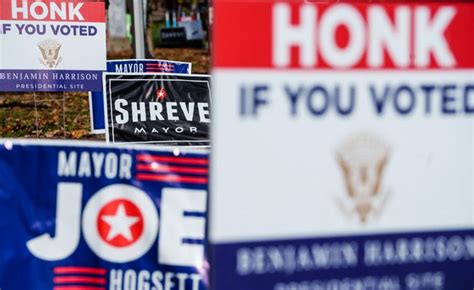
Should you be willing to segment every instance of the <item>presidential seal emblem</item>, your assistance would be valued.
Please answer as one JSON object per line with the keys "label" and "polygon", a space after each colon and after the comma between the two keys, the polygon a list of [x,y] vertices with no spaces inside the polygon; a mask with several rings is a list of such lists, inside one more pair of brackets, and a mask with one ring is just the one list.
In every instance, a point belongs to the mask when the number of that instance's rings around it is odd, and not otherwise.
{"label": "presidential seal emblem", "polygon": [[62,61],[62,57],[59,56],[60,50],[62,46],[63,45],[59,42],[55,40],[51,39],[47,39],[38,43],[37,45],[41,53],[41,55],[40,62],[46,67],[50,69],[56,68],[60,63]]}
{"label": "presidential seal emblem", "polygon": [[385,204],[389,196],[389,192],[383,189],[383,178],[390,154],[390,149],[379,136],[371,133],[359,133],[348,138],[336,151],[336,157],[342,177],[343,184],[345,189],[345,194],[337,198],[337,202],[342,211],[349,216],[356,216],[361,223],[365,224],[372,217],[378,216]]}

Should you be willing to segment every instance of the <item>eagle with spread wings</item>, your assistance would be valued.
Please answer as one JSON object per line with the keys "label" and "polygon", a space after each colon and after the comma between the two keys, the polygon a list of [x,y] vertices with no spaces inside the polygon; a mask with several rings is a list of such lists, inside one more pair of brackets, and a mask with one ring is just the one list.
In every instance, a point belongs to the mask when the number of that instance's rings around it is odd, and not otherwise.
{"label": "eagle with spread wings", "polygon": [[37,45],[41,53],[41,58],[40,60],[42,64],[49,68],[54,68],[58,66],[62,59],[59,55],[60,50],[62,46],[63,45],[58,42],[53,40],[45,40]]}

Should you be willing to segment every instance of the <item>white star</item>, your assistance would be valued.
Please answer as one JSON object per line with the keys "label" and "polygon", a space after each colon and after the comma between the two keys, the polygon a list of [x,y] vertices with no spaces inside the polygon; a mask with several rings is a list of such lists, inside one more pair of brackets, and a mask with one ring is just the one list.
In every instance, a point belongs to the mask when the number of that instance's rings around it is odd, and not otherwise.
{"label": "white star", "polygon": [[111,227],[107,236],[107,241],[113,240],[116,236],[120,235],[129,241],[133,239],[130,229],[131,226],[138,222],[140,218],[132,216],[127,216],[123,203],[120,203],[115,213],[115,215],[111,216],[110,215],[106,216],[102,216],[102,220],[104,221]]}

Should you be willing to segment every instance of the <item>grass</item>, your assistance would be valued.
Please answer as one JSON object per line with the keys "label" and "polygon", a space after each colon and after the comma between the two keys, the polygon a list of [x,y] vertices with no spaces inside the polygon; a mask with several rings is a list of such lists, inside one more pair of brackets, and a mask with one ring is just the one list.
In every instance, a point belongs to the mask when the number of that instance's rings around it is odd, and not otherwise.
{"label": "grass", "polygon": [[[61,93],[41,93],[0,93],[0,137],[17,138],[89,139],[94,140],[104,140],[104,134],[90,134],[90,120],[88,98],[87,92]],[[207,50],[199,49],[181,49],[161,48],[154,51],[156,59],[161,59],[192,62],[193,66],[193,73],[209,73],[209,56]],[[125,52],[119,55],[113,55],[109,56],[110,59],[131,58],[131,52]]]}

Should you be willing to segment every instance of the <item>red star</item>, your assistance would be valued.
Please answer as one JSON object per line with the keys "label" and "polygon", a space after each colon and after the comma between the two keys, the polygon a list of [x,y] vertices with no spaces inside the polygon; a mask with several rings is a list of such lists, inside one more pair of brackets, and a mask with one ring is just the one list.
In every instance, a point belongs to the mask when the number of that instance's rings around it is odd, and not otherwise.
{"label": "red star", "polygon": [[158,101],[162,101],[167,97],[167,93],[166,93],[165,89],[160,89],[156,91],[156,94]]}
{"label": "red star", "polygon": [[119,199],[110,202],[107,204],[100,210],[97,221],[97,226],[100,237],[108,244],[115,247],[126,247],[136,242],[143,232],[144,227],[143,216],[138,207],[129,200]]}

